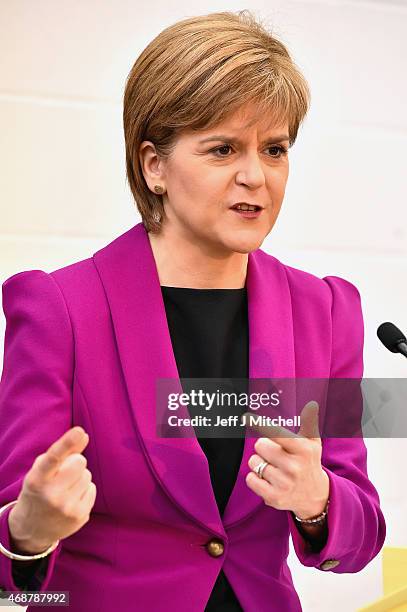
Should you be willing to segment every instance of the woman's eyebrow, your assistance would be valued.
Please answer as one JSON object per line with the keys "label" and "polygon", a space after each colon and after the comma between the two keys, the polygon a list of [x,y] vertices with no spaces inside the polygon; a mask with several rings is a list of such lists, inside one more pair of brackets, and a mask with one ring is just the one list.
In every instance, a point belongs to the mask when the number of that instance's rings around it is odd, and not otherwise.
{"label": "woman's eyebrow", "polygon": [[[243,142],[239,138],[225,135],[214,135],[201,140],[200,139],[200,144],[211,141],[216,141],[220,140],[229,141],[234,141],[239,143]],[[275,143],[283,141],[289,141],[289,135],[285,134],[278,134],[280,135],[273,136],[266,139],[261,144],[270,143]]]}

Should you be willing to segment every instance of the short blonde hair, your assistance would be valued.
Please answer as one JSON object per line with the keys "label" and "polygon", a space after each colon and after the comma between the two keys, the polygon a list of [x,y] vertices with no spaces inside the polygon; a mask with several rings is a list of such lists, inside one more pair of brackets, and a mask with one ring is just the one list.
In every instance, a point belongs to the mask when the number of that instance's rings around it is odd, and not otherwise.
{"label": "short blonde hair", "polygon": [[212,128],[247,102],[259,105],[259,116],[270,115],[278,125],[288,121],[290,146],[294,143],[299,127],[309,109],[310,93],[306,80],[291,58],[285,46],[263,27],[247,9],[236,13],[219,12],[187,18],[164,29],[142,52],[134,64],[126,81],[123,112],[127,180],[147,231],[159,232],[164,214],[162,196],[153,193],[146,184],[139,160],[139,146],[145,139],[153,142],[159,155],[164,158],[168,157],[176,144],[177,135],[184,130]]}

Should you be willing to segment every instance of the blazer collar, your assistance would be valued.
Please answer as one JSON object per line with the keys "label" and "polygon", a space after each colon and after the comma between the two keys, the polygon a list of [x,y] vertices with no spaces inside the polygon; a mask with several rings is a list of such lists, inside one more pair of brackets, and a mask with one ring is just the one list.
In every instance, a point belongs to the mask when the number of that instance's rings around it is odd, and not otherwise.
{"label": "blazer collar", "polygon": [[[211,482],[207,459],[195,435],[181,438],[162,438],[156,436],[155,382],[157,378],[179,378],[171,342],[156,264],[145,227],[139,223],[94,254],[93,260],[105,290],[111,313],[118,349],[136,429],[139,433],[146,457],[162,487],[176,504],[207,529],[224,536],[224,529],[255,511],[264,501],[247,487],[245,479],[249,470],[248,461],[254,450],[255,437],[251,437],[247,429],[242,460],[235,484],[222,518],[219,513]],[[246,283],[248,302],[249,344],[249,378],[295,378],[293,327],[290,291],[283,265],[275,258],[258,249],[249,253]]]}

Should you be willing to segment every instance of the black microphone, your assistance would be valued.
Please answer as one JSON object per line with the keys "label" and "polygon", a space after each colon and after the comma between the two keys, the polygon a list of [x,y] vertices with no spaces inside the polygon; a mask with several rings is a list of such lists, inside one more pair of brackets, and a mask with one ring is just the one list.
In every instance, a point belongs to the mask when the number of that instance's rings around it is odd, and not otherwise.
{"label": "black microphone", "polygon": [[407,341],[404,335],[393,323],[389,322],[384,322],[378,327],[377,331],[377,335],[380,340],[388,350],[394,353],[400,353],[407,357]]}

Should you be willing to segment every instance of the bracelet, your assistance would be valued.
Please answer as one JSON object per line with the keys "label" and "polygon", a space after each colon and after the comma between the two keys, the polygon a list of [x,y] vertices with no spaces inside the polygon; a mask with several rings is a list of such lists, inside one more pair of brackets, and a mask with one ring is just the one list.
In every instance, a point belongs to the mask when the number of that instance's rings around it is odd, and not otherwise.
{"label": "bracelet", "polygon": [[[58,545],[60,540],[58,540],[53,544],[44,552],[33,555],[23,555],[15,553],[8,551],[0,542],[0,551],[6,556],[13,560],[21,561],[25,561],[39,559],[44,557],[50,554]],[[0,508],[0,516],[6,509],[12,505],[17,503],[18,499],[8,503]]]}
{"label": "bracelet", "polygon": [[310,524],[319,524],[323,522],[327,514],[328,509],[330,500],[328,499],[326,506],[323,512],[319,515],[315,517],[307,519],[302,519],[298,517],[293,513],[296,520],[301,523]]}

